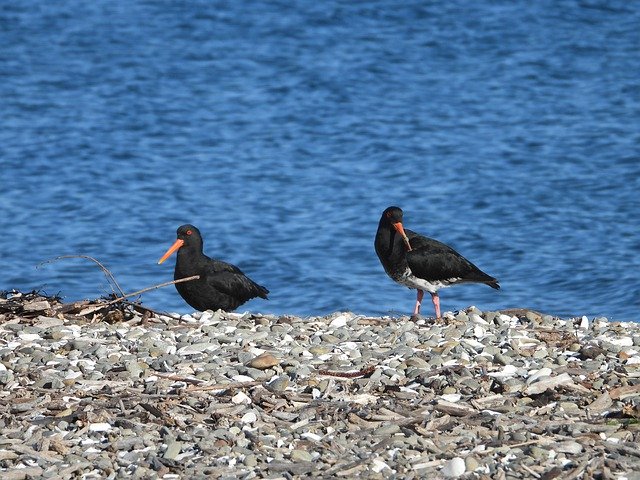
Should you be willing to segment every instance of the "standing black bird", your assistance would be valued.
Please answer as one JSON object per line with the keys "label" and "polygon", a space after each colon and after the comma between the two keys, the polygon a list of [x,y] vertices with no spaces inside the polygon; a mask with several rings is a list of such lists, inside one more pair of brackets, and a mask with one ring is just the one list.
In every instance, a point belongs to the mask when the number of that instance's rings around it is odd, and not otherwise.
{"label": "standing black bird", "polygon": [[375,239],[375,250],[387,274],[396,282],[413,289],[417,289],[417,299],[413,314],[418,316],[425,289],[430,293],[435,308],[436,318],[441,318],[438,289],[461,283],[484,283],[495,289],[500,289],[497,279],[486,274],[452,248],[436,240],[422,236],[403,227],[403,211],[398,207],[391,206],[382,213]]}
{"label": "standing black bird", "polygon": [[175,280],[199,274],[200,279],[175,284],[177,291],[190,306],[197,310],[203,311],[209,309],[231,311],[252,298],[259,297],[267,299],[268,290],[250,279],[237,267],[228,263],[210,258],[203,253],[203,242],[200,232],[194,225],[181,225],[177,230],[177,240],[162,257],[157,263],[161,265],[172,253],[178,250],[174,276]]}

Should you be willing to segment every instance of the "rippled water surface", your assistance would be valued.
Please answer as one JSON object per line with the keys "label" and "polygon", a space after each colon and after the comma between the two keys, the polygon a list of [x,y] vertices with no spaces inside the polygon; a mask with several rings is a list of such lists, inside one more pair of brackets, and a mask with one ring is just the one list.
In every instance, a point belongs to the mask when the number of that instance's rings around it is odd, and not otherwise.
{"label": "rippled water surface", "polygon": [[[240,309],[308,315],[346,309],[367,314],[409,313],[415,293],[394,284],[383,272],[372,246],[381,210],[394,203],[404,209],[406,227],[447,242],[503,284],[499,292],[480,284],[442,290],[442,309],[528,307],[559,315],[605,315],[616,320],[640,320],[640,8],[638,2],[511,2],[507,1],[451,2],[154,2],[150,1],[58,2],[33,1],[5,2],[0,8],[0,142],[1,184],[0,288],[40,289],[72,299],[91,298],[111,292],[101,272],[89,261],[67,260],[36,269],[38,262],[63,254],[90,254],[106,264],[127,292],[172,279],[174,259],[156,266],[181,223],[193,223],[203,231],[206,253],[233,263],[271,290],[270,301],[254,300]],[[144,295],[144,304],[160,310],[191,311],[171,286]]]}

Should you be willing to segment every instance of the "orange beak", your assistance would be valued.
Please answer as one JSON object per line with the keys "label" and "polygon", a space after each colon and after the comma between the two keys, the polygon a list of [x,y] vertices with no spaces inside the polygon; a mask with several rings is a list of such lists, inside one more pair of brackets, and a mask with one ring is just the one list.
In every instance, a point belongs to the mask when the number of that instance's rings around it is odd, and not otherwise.
{"label": "orange beak", "polygon": [[404,230],[403,226],[401,222],[397,222],[397,223],[392,224],[393,226],[396,230],[402,237],[407,247],[407,251],[411,251],[412,249],[408,238]]}
{"label": "orange beak", "polygon": [[157,264],[162,264],[168,257],[184,245],[184,240],[180,239],[177,239],[174,243],[160,259]]}

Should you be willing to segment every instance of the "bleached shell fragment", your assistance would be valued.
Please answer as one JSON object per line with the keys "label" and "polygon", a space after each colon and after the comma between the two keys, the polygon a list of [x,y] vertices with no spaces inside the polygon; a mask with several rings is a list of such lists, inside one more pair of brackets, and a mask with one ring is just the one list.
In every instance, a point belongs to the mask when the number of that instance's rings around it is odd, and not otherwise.
{"label": "bleached shell fragment", "polygon": [[580,329],[587,330],[589,327],[589,320],[587,316],[582,316],[581,321],[579,327]]}
{"label": "bleached shell fragment", "polygon": [[374,458],[372,462],[373,464],[371,468],[375,473],[379,473],[386,469],[390,469],[389,465],[381,459],[379,458]]}
{"label": "bleached shell fragment", "polygon": [[348,322],[349,318],[348,316],[343,314],[344,315],[340,315],[335,318],[330,322],[329,326],[333,328],[338,328],[346,326]]}
{"label": "bleached shell fragment", "polygon": [[41,340],[41,336],[39,334],[33,333],[21,333],[17,336],[25,342],[32,342],[37,340]]}
{"label": "bleached shell fragment", "polygon": [[241,422],[247,424],[251,424],[257,421],[257,416],[255,412],[251,411],[250,411],[243,415],[242,419],[241,417]]}
{"label": "bleached shell fragment", "polygon": [[474,328],[474,337],[477,338],[484,338],[484,337],[486,334],[486,330],[480,325],[476,325]]}
{"label": "bleached shell fragment", "polygon": [[346,395],[340,399],[344,400],[359,404],[364,405],[371,403],[375,403],[378,401],[378,397],[370,394],[366,394]]}
{"label": "bleached shell fragment", "polygon": [[563,373],[555,377],[548,377],[541,379],[534,383],[528,386],[524,389],[524,393],[528,395],[532,395],[542,393],[548,390],[553,389],[559,386],[564,385],[573,384],[573,381],[567,373]]}
{"label": "bleached shell fragment", "polygon": [[251,377],[246,375],[234,375],[231,379],[235,382],[252,382],[255,380]]}
{"label": "bleached shell fragment", "polygon": [[480,351],[485,348],[485,345],[479,341],[471,338],[466,338],[461,340],[461,344],[466,345],[473,349],[473,350]]}
{"label": "bleached shell fragment", "polygon": [[442,396],[441,394],[441,399],[446,401],[454,403],[459,401],[461,398],[461,394],[443,394]]}
{"label": "bleached shell fragment", "polygon": [[244,392],[240,391],[232,397],[232,402],[235,404],[249,404],[252,402],[251,398],[244,393]]}
{"label": "bleached shell fragment", "polygon": [[632,337],[625,336],[622,336],[618,337],[607,337],[601,338],[614,345],[624,347],[628,347],[633,346],[633,341]]}
{"label": "bleached shell fragment", "polygon": [[517,373],[517,367],[513,365],[506,365],[498,372],[494,372],[488,373],[488,377],[489,376],[496,378],[507,378],[514,377]]}
{"label": "bleached shell fragment", "polygon": [[103,422],[100,422],[96,423],[91,423],[89,426],[89,430],[93,432],[105,432],[110,430],[113,428],[109,423]]}
{"label": "bleached shell fragment", "polygon": [[181,348],[177,350],[176,355],[193,355],[202,353],[206,351],[213,351],[219,349],[218,345],[210,343],[195,343],[197,344],[188,345]]}
{"label": "bleached shell fragment", "polygon": [[78,371],[68,371],[65,376],[65,379],[72,380],[70,379],[75,379],[81,377],[82,377],[82,373]]}
{"label": "bleached shell fragment", "polygon": [[445,478],[457,478],[465,473],[466,468],[464,460],[460,457],[454,457],[446,462],[440,472]]}
{"label": "bleached shell fragment", "polygon": [[481,325],[490,325],[488,324],[490,323],[485,320],[479,315],[475,313],[474,313],[469,316],[469,317],[472,322]]}
{"label": "bleached shell fragment", "polygon": [[552,371],[550,368],[545,367],[538,370],[532,370],[529,375],[526,382],[527,384],[531,384],[545,377],[547,377],[551,375]]}

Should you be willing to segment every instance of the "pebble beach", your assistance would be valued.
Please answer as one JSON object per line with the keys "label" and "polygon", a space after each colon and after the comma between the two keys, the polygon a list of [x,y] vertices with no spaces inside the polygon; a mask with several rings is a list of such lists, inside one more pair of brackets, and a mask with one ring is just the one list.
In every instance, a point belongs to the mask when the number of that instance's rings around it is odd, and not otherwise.
{"label": "pebble beach", "polygon": [[640,479],[640,324],[585,317],[562,319],[528,310],[481,311],[475,307],[444,313],[443,318],[370,317],[348,312],[305,318],[254,313],[198,312],[181,316],[160,314],[134,303],[99,300],[69,303],[36,293],[9,292],[0,296],[0,479],[9,480],[40,478],[71,479],[157,478],[164,479],[416,478],[541,479]]}

